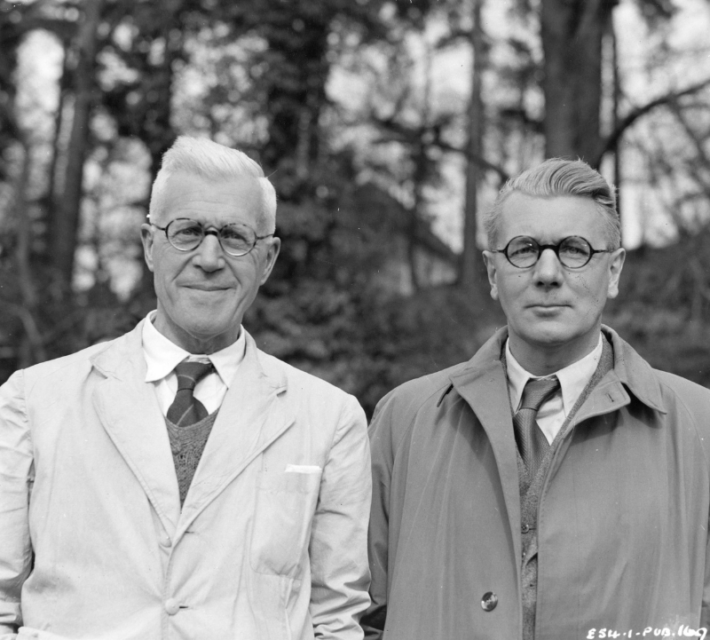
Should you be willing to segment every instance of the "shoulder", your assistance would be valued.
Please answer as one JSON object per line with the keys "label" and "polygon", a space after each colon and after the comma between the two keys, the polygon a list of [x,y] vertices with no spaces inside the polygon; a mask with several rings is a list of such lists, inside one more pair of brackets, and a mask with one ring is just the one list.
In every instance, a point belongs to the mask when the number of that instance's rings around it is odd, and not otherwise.
{"label": "shoulder", "polygon": [[690,413],[708,423],[710,425],[708,418],[710,414],[710,390],[698,384],[680,376],[664,371],[652,369],[659,382],[665,402],[679,403],[686,407]]}
{"label": "shoulder", "polygon": [[9,379],[23,378],[24,385],[28,392],[39,386],[52,388],[50,387],[57,385],[62,388],[66,384],[89,375],[92,368],[92,359],[111,345],[112,341],[94,345],[69,355],[39,363],[17,372]]}
{"label": "shoulder", "polygon": [[689,437],[698,448],[703,451],[706,460],[710,465],[710,390],[689,380],[674,374],[653,369],[660,386],[664,407],[666,411],[665,420],[675,436],[679,438]]}
{"label": "shoulder", "polygon": [[467,363],[460,363],[446,369],[419,377],[406,382],[397,387],[388,394],[382,399],[393,398],[412,399],[410,400],[419,401],[423,404],[439,392],[445,391],[451,384],[451,377],[456,375],[466,367]]}
{"label": "shoulder", "polygon": [[[369,432],[374,469],[386,475],[392,472],[396,459],[407,460],[405,453],[415,441],[421,443],[427,441],[436,425],[447,423],[447,408],[445,400],[453,388],[452,378],[465,370],[469,363],[462,363],[452,367],[405,382],[391,391],[381,399],[376,408],[370,425]],[[417,434],[423,437],[418,439]]]}
{"label": "shoulder", "polygon": [[674,438],[694,443],[703,453],[710,463],[710,390],[681,376],[653,368],[650,364],[636,354],[636,359],[627,363],[627,370],[633,382],[629,391],[645,404],[658,412],[661,423],[667,427],[668,431]]}
{"label": "shoulder", "polygon": [[632,393],[653,407],[669,409],[678,404],[686,406],[690,410],[694,412],[699,410],[705,414],[710,407],[710,390],[681,376],[661,370],[655,368],[628,343],[616,333],[605,326],[605,330],[611,338],[614,351],[614,356],[618,363],[615,367],[619,372],[621,379],[627,383]]}
{"label": "shoulder", "polygon": [[348,396],[349,394],[323,379],[312,374],[302,370],[258,349],[259,362],[264,370],[270,377],[283,378],[287,381],[289,388],[304,389],[311,389],[316,392],[342,396]]}
{"label": "shoulder", "polygon": [[675,393],[692,398],[703,398],[710,399],[710,389],[703,386],[679,375],[653,368],[652,370],[657,377],[662,386],[666,388],[669,392]]}
{"label": "shoulder", "polygon": [[321,378],[297,368],[279,359],[260,350],[257,350],[260,365],[265,374],[278,386],[285,389],[292,402],[302,407],[308,406],[313,409],[329,413],[334,411],[341,412],[346,409],[351,413],[357,414],[357,418],[364,420],[364,412],[356,398],[352,395]]}
{"label": "shoulder", "polygon": [[665,414],[678,418],[683,416],[707,423],[710,430],[710,421],[706,419],[710,412],[710,390],[696,383],[675,374],[656,369],[632,347],[611,330],[605,327],[606,331],[612,339],[616,363],[614,368],[631,393],[643,403]]}
{"label": "shoulder", "polygon": [[392,390],[381,399],[376,408],[373,423],[388,421],[395,417],[397,423],[410,423],[422,411],[434,411],[442,398],[452,386],[452,378],[465,369],[469,363],[464,362],[440,371],[422,376],[406,382]]}
{"label": "shoulder", "polygon": [[0,408],[1,420],[6,423],[14,416],[28,416],[36,407],[51,407],[61,403],[66,403],[67,399],[77,400],[92,372],[92,357],[107,348],[108,343],[102,343],[84,349],[73,354],[50,360],[16,371],[0,388]]}
{"label": "shoulder", "polygon": [[390,412],[414,414],[430,408],[434,410],[442,404],[442,400],[456,382],[457,388],[461,383],[462,374],[469,381],[464,384],[475,384],[477,378],[490,375],[500,367],[502,347],[507,337],[507,327],[503,327],[490,337],[470,359],[442,370],[413,379],[400,385],[384,396],[378,404],[375,415],[386,410]]}

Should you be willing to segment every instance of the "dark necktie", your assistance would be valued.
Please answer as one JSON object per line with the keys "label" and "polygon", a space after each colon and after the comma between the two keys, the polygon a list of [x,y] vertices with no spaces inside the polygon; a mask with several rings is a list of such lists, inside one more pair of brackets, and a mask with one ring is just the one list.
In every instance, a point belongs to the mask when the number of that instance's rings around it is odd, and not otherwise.
{"label": "dark necktie", "polygon": [[192,362],[184,361],[176,366],[175,370],[178,381],[178,389],[174,400],[167,411],[167,419],[177,426],[184,427],[197,423],[209,415],[202,403],[194,397],[194,389],[197,383],[214,369],[210,362]]}
{"label": "dark necktie", "polygon": [[557,377],[538,379],[529,379],[523,391],[521,405],[513,419],[516,440],[520,454],[530,475],[534,476],[537,469],[549,446],[546,438],[536,422],[537,414],[542,404],[559,390],[560,384]]}

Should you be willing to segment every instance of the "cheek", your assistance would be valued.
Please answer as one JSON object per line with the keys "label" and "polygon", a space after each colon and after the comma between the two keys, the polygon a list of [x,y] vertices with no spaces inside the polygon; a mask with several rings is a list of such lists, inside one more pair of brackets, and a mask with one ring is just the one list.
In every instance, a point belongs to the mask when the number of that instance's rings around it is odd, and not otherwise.
{"label": "cheek", "polygon": [[258,288],[260,284],[260,278],[263,272],[263,265],[261,261],[253,261],[251,262],[237,265],[233,270],[234,277],[240,284],[242,288],[249,290]]}
{"label": "cheek", "polygon": [[180,261],[176,260],[175,256],[155,251],[153,265],[154,265],[153,274],[156,293],[162,293],[169,297],[175,297],[175,281],[187,264],[185,260]]}
{"label": "cheek", "polygon": [[500,283],[499,281],[495,298],[499,304],[505,315],[510,317],[517,316],[516,309],[520,300],[520,294],[515,292],[510,282]]}
{"label": "cheek", "polygon": [[583,303],[585,307],[595,309],[604,306],[607,296],[609,283],[607,278],[595,278],[589,279],[580,276],[573,282],[573,289],[578,299]]}
{"label": "cheek", "polygon": [[499,293],[499,297],[514,301],[520,297],[524,292],[528,285],[527,281],[522,274],[510,274],[505,277],[500,279],[497,281]]}

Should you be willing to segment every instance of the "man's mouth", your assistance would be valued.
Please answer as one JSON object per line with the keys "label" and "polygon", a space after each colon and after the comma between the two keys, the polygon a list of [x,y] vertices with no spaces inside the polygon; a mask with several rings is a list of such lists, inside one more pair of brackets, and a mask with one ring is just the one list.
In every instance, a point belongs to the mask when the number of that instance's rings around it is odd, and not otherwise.
{"label": "man's mouth", "polygon": [[208,292],[221,291],[231,288],[225,285],[221,285],[201,283],[195,283],[191,284],[183,285],[187,288]]}
{"label": "man's mouth", "polygon": [[569,305],[562,303],[537,303],[529,305],[530,308],[539,309],[548,309],[552,310],[566,307]]}

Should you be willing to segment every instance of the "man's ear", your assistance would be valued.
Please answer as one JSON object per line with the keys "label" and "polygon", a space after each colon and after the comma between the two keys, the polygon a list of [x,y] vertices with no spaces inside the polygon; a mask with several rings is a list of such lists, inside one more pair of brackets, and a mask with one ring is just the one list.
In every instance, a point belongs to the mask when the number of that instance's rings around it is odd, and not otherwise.
{"label": "man's ear", "polygon": [[621,248],[612,253],[609,265],[609,278],[607,296],[610,299],[616,298],[619,291],[619,282],[625,259],[626,254],[625,249]]}
{"label": "man's ear", "polygon": [[281,239],[275,236],[269,239],[268,244],[264,267],[260,281],[260,285],[262,285],[266,282],[272,271],[280,251]]}
{"label": "man's ear", "polygon": [[152,257],[153,239],[152,227],[149,224],[145,223],[141,225],[141,236],[144,252],[144,258],[149,270],[153,273],[153,261]]}
{"label": "man's ear", "polygon": [[486,268],[489,282],[491,286],[490,296],[495,300],[498,300],[498,293],[496,280],[497,268],[495,262],[495,255],[492,251],[485,250],[483,253],[483,258]]}

